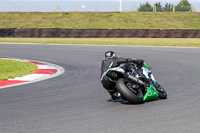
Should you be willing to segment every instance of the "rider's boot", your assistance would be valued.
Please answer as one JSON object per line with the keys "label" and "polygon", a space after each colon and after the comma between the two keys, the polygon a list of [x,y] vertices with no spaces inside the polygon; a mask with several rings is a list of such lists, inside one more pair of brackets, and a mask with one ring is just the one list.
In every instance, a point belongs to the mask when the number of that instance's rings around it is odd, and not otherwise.
{"label": "rider's boot", "polygon": [[112,99],[115,100],[120,99],[121,98],[121,94],[118,92],[114,92],[116,93],[110,94]]}
{"label": "rider's boot", "polygon": [[121,98],[121,94],[119,92],[115,92],[115,93],[111,95],[111,98],[114,100],[120,99]]}

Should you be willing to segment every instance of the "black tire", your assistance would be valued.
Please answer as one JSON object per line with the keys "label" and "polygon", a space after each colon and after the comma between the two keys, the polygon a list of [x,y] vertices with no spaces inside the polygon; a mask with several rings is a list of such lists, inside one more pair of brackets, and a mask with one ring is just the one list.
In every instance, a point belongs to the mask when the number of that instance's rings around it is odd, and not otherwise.
{"label": "black tire", "polygon": [[167,98],[167,94],[165,90],[161,85],[157,83],[158,85],[159,86],[155,89],[158,91],[158,97],[161,99],[166,99]]}
{"label": "black tire", "polygon": [[125,84],[126,79],[122,78],[118,80],[117,80],[116,84],[116,88],[121,94],[123,98],[131,103],[135,104],[139,104],[143,103],[143,92],[142,94],[141,90],[139,95],[141,96],[139,96],[134,93],[129,89],[127,87]]}

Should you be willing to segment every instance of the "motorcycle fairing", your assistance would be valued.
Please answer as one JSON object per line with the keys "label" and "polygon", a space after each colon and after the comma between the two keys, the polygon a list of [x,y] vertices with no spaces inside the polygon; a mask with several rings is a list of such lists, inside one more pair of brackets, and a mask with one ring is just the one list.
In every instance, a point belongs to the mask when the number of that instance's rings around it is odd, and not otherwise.
{"label": "motorcycle fairing", "polygon": [[146,93],[143,98],[143,101],[149,101],[154,100],[158,98],[158,93],[152,85],[149,86],[151,87],[147,87],[147,89]]}
{"label": "motorcycle fairing", "polygon": [[143,67],[147,68],[148,70],[149,68],[145,62],[143,63]]}

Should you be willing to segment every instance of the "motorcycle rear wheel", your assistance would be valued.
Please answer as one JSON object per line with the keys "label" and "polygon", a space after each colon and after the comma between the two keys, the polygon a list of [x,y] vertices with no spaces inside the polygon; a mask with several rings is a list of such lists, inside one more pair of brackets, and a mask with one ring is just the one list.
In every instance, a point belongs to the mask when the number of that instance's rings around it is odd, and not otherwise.
{"label": "motorcycle rear wheel", "polygon": [[140,91],[139,90],[137,94],[133,93],[126,85],[125,83],[128,82],[126,79],[122,78],[120,79],[118,79],[116,83],[116,89],[119,91],[123,98],[131,103],[135,104],[139,104],[143,103],[143,94],[141,90]]}

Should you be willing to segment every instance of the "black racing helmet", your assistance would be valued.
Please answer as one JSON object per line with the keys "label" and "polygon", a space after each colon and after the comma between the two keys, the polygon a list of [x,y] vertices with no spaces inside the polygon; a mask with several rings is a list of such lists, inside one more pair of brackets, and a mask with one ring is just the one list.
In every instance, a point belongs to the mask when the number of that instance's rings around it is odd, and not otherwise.
{"label": "black racing helmet", "polygon": [[116,53],[112,51],[109,51],[105,52],[105,59],[111,59],[109,58],[117,57]]}

